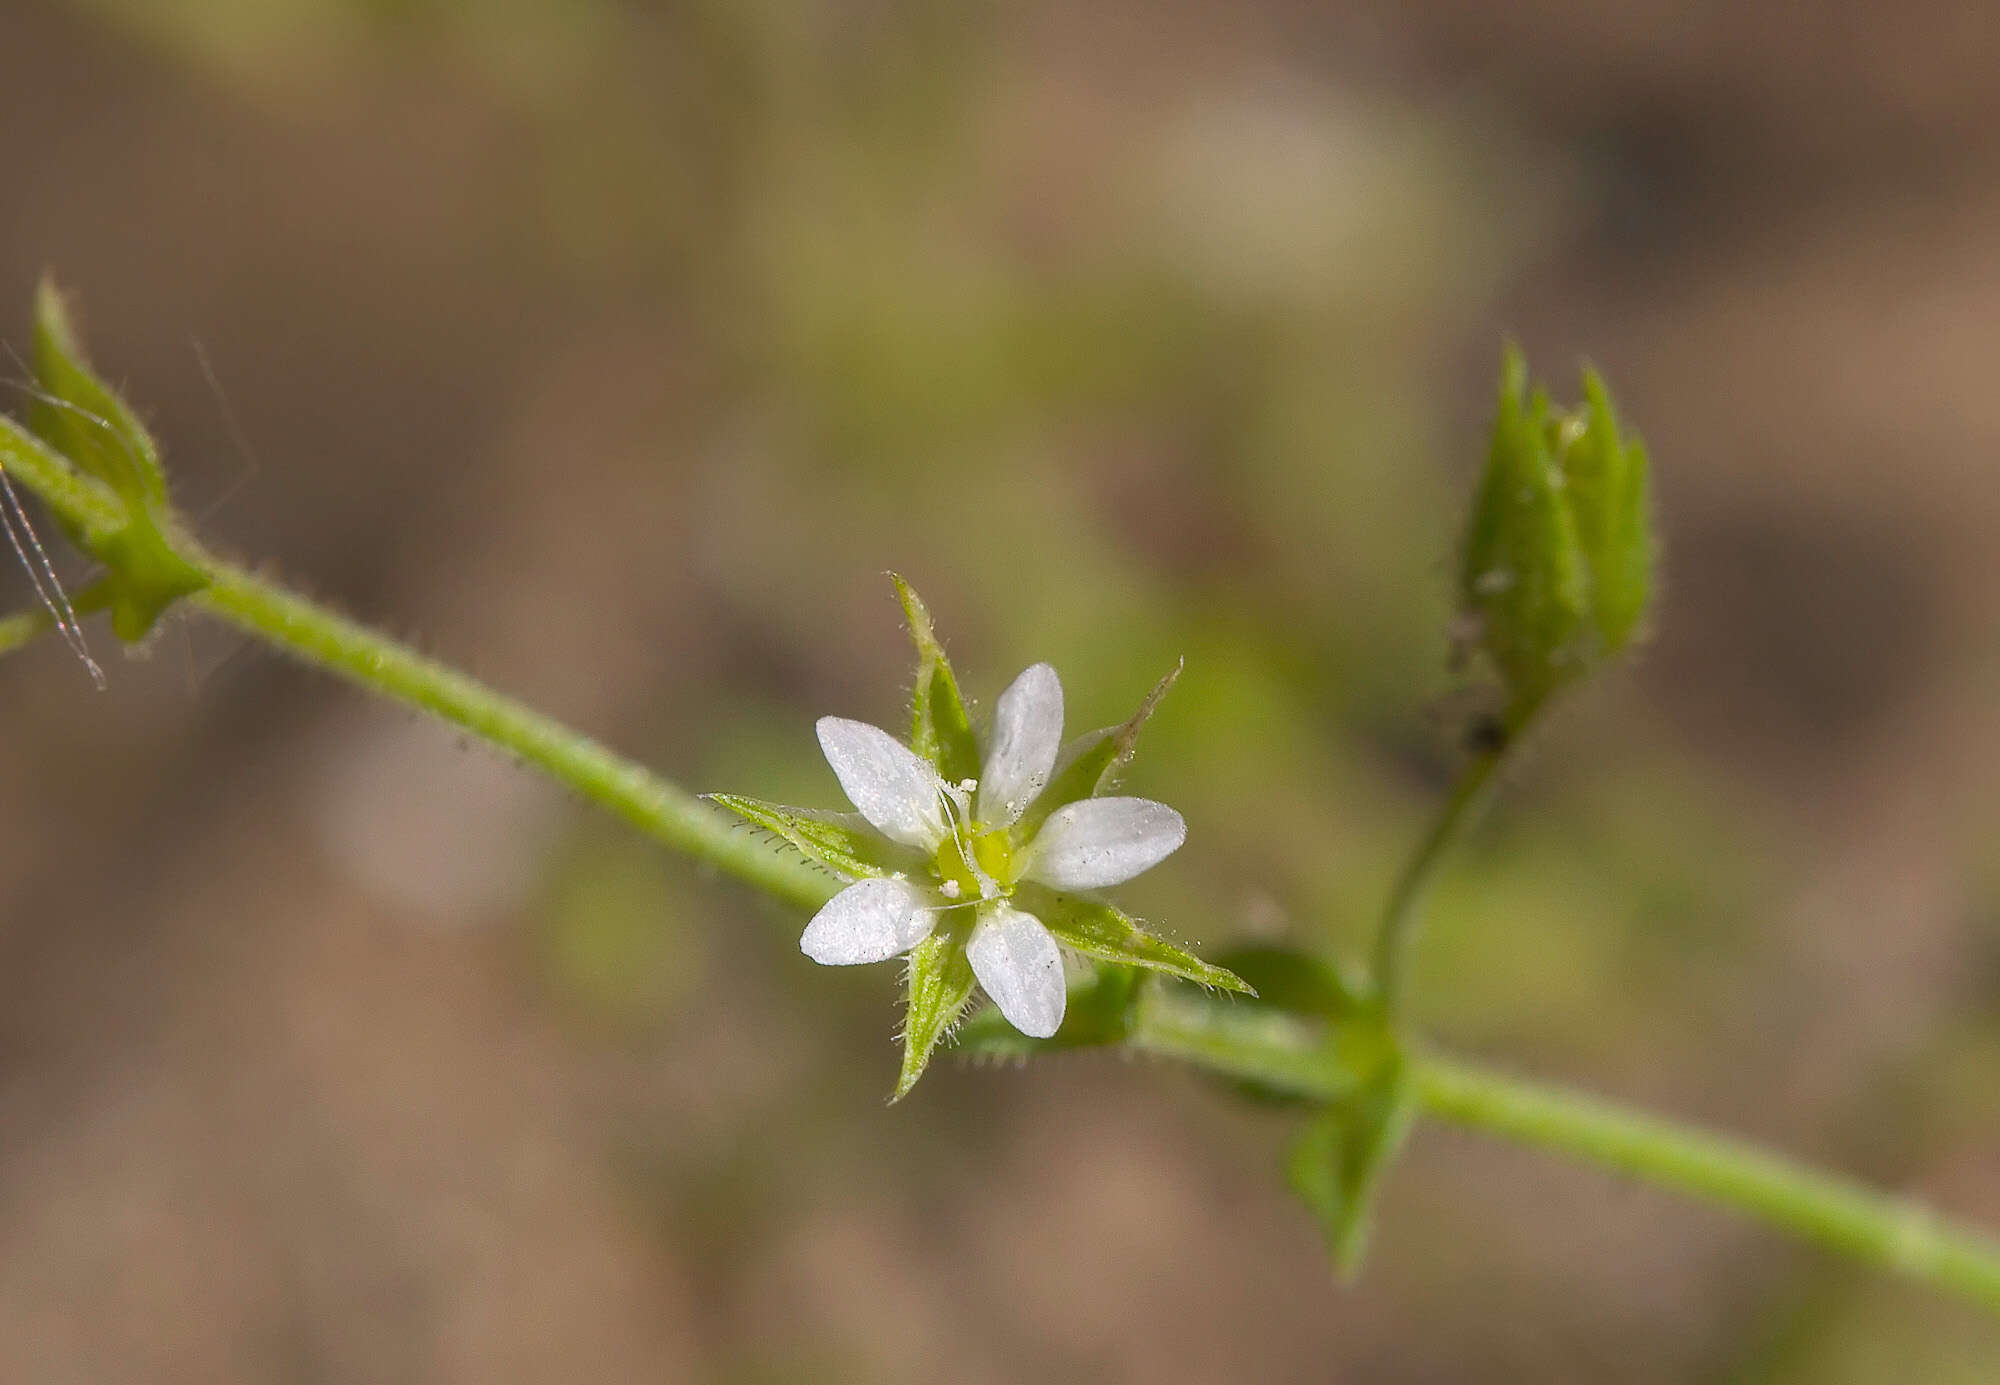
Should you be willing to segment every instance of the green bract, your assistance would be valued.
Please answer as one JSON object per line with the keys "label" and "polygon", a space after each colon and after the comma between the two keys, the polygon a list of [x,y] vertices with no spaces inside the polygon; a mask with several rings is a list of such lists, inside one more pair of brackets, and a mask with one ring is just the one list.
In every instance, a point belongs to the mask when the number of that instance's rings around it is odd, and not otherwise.
{"label": "green bract", "polygon": [[[868,724],[828,716],[818,723],[819,742],[858,814],[822,813],[721,794],[713,799],[849,882],[808,924],[800,946],[815,961],[839,965],[907,957],[907,1009],[897,1098],[909,1091],[980,985],[1022,1041],[1059,1040],[1080,1026],[1094,1037],[1116,1027],[1103,979],[1145,968],[1215,988],[1249,990],[1236,976],[1163,939],[1093,893],[1140,873],[1179,847],[1186,833],[1180,816],[1162,803],[1104,793],[1131,755],[1140,728],[1175,675],[1163,679],[1129,721],[1062,745],[1063,702],[1060,681],[1048,664],[1032,665],[997,698],[988,735],[975,733],[956,679],[921,600],[903,579],[894,578],[919,656],[909,745]],[[1070,1008],[1062,948],[1108,965],[1088,1004]]]}
{"label": "green bract", "polygon": [[1475,641],[1491,660],[1508,689],[1510,721],[1517,725],[1553,692],[1629,646],[1640,632],[1651,598],[1655,560],[1647,453],[1638,439],[1622,437],[1607,391],[1594,372],[1584,372],[1586,403],[1575,411],[1553,408],[1542,389],[1528,389],[1526,365],[1518,350],[1507,351],[1490,452],[1466,532],[1459,593]]}

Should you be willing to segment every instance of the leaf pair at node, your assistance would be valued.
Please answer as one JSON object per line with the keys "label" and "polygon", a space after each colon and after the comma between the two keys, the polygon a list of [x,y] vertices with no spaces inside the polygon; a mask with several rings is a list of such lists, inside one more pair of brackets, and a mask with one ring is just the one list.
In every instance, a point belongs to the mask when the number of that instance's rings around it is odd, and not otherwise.
{"label": "leaf pair at node", "polygon": [[15,446],[36,446],[74,474],[102,484],[116,501],[117,519],[95,525],[57,516],[70,540],[105,566],[104,587],[114,633],[127,643],[143,639],[170,604],[207,586],[211,578],[200,562],[186,555],[194,547],[181,538],[172,511],[165,473],[154,440],[123,400],[90,368],[65,302],[52,282],[44,280],[38,293],[28,433],[1,417],[0,427]]}
{"label": "leaf pair at node", "polygon": [[1324,1102],[1303,1101],[1291,1094],[1237,1081],[1236,1089],[1269,1102],[1308,1107],[1305,1122],[1289,1144],[1284,1165],[1288,1184],[1320,1224],[1337,1268],[1345,1279],[1358,1273],[1366,1247],[1375,1192],[1415,1123],[1416,1106],[1409,1064],[1400,1039],[1361,987],[1322,958],[1286,947],[1259,945],[1233,950],[1222,959],[1257,989],[1257,999],[1242,1003],[1252,1010],[1265,1009],[1320,1025],[1320,1047],[1340,1096]]}

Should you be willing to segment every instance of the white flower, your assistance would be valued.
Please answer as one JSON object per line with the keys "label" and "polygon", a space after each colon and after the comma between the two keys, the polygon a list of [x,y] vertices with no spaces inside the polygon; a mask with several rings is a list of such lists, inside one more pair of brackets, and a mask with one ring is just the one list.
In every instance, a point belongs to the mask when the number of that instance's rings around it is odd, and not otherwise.
{"label": "white flower", "polygon": [[1056,672],[1043,662],[1026,669],[998,698],[992,737],[979,780],[947,785],[931,765],[887,732],[865,723],[828,716],[817,723],[818,740],[846,795],[865,820],[885,838],[928,855],[928,868],[888,877],[862,879],[840,892],[811,919],[800,941],[806,956],[829,966],[879,962],[906,952],[929,936],[947,910],[972,909],[976,915],[965,950],[974,974],[1008,1021],[1029,1037],[1053,1036],[1064,1014],[1066,991],[1058,943],[1038,918],[1009,902],[1016,884],[1027,880],[1064,891],[1097,889],[1126,881],[1158,863],[1183,843],[1186,829],[1180,814],[1161,803],[1130,797],[1087,797],[1055,809],[1029,834],[1017,826],[1048,784],[1057,764],[1063,730],[1063,695]]}

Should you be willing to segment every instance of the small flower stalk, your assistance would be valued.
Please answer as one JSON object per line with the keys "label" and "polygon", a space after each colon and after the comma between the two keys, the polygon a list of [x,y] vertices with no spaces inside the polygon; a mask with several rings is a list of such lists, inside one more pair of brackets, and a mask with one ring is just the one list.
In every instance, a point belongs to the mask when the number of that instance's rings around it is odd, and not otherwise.
{"label": "small flower stalk", "polygon": [[857,965],[906,957],[908,987],[903,1066],[894,1097],[906,1095],[979,987],[1011,1026],[1033,1039],[1051,1039],[1062,1027],[1069,997],[1062,952],[1169,973],[1208,986],[1247,991],[1240,980],[1150,933],[1094,893],[1139,875],[1182,846],[1187,832],[1180,814],[1162,803],[1105,793],[1131,756],[1140,728],[1176,674],[1161,680],[1131,721],[1064,743],[1064,696],[1056,671],[1044,662],[1027,668],[996,700],[989,735],[978,737],[923,602],[900,577],[895,579],[919,658],[910,744],[868,723],[828,716],[816,724],[820,745],[855,813],[820,812],[721,794],[713,799],[850,882],[810,920],[800,940],[804,954],[825,965]]}

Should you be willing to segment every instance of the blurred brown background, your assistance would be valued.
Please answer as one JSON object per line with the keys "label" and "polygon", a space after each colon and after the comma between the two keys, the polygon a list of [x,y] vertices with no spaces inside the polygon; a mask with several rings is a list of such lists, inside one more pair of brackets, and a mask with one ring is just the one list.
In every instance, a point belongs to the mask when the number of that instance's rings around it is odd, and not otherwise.
{"label": "blurred brown background", "polygon": [[[1118,719],[1177,655],[1189,671],[1153,726],[1133,784],[1184,809],[1193,840],[1129,897],[1187,940],[1273,935],[1352,951],[1449,770],[1446,579],[1504,335],[1566,390],[1580,359],[1600,364],[1657,458],[1670,576],[1654,645],[1559,716],[1442,891],[1418,977],[1430,1030],[1467,1051],[1736,1130],[2000,1225],[2000,389],[2000,14],[1980,3],[1768,5],[620,3],[616,0],[33,0],[0,8],[0,336],[19,344],[45,267],[79,295],[96,358],[150,416],[205,534],[701,787],[833,804],[810,721],[828,711],[899,724],[906,655],[884,568],[925,590],[972,689],[988,697],[1030,659],[1058,663],[1077,728]],[[1961,1306],[1793,1248],[1755,1227],[1537,1155],[1427,1128],[1389,1183],[1365,1280],[1342,1290],[1274,1171],[1285,1123],[1173,1070],[1078,1058],[1014,1072],[945,1064],[891,1110],[894,969],[822,972],[796,954],[797,919],[715,881],[442,731],[198,624],[171,622],[101,697],[53,642],[0,664],[0,1378],[10,1381],[1431,1381],[1972,1382],[1995,1378],[2000,1329]]]}

